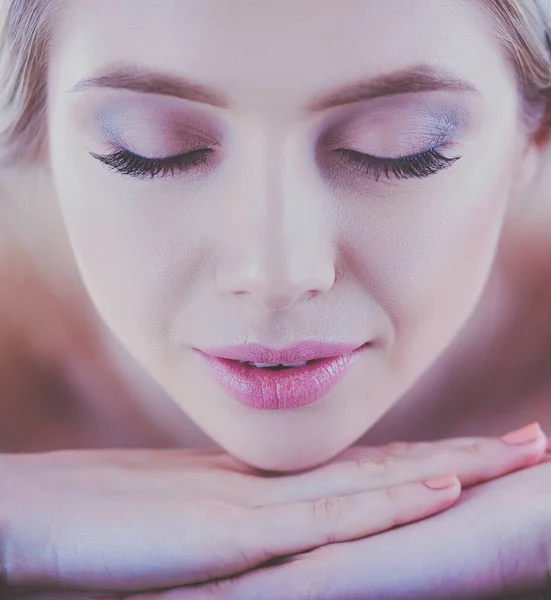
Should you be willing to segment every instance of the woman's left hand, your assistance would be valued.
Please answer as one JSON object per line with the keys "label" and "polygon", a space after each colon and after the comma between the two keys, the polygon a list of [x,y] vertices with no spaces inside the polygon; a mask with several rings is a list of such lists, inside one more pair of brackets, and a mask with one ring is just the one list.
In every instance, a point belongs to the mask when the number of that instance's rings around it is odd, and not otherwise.
{"label": "woman's left hand", "polygon": [[[253,571],[240,576],[197,587],[189,597],[183,590],[159,596],[163,600],[178,600],[190,598],[197,600],[280,600],[287,597],[296,600],[335,600],[388,599],[461,600],[485,598],[508,598],[522,593],[525,597],[551,588],[551,452],[540,464],[466,490],[456,505],[442,513],[370,538],[322,547],[313,551],[291,557],[283,564]],[[146,600],[155,600],[154,596],[147,595]]]}

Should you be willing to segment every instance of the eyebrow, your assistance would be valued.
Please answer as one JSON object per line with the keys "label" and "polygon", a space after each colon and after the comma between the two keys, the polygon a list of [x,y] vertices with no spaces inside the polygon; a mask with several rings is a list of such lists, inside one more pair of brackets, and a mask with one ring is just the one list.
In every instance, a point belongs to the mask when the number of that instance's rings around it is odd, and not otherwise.
{"label": "eyebrow", "polygon": [[[443,91],[469,92],[481,95],[480,91],[471,83],[450,73],[429,66],[421,65],[346,85],[316,98],[307,105],[307,112],[316,112],[340,106],[378,98],[413,93]],[[220,108],[229,108],[231,104],[229,97],[221,91],[180,76],[133,67],[121,67],[102,75],[84,78],[69,90],[78,91],[91,88],[99,88],[122,89],[140,93],[167,96],[205,104]]]}
{"label": "eyebrow", "polygon": [[470,82],[445,71],[424,65],[374,77],[366,81],[347,85],[327,94],[322,95],[309,104],[308,110],[313,112],[372,99],[414,93],[444,91],[457,92],[467,92],[482,95],[480,91]]}
{"label": "eyebrow", "polygon": [[230,103],[227,97],[219,91],[179,76],[132,67],[126,68],[122,67],[102,75],[86,78],[79,81],[70,91],[78,91],[91,88],[100,88],[121,89],[141,93],[174,97],[194,102],[206,104],[221,108],[228,108]]}

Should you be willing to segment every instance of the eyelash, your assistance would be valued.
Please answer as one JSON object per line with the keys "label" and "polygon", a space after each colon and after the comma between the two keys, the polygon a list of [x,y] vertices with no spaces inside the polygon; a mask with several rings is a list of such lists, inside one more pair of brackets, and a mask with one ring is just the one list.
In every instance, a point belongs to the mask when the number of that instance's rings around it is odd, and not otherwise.
{"label": "eyelash", "polygon": [[[453,165],[460,157],[446,158],[436,148],[414,155],[397,158],[381,158],[347,149],[337,149],[342,161],[363,172],[367,177],[378,181],[383,174],[388,180],[392,177],[397,179],[424,178],[434,174]],[[100,155],[90,152],[91,156],[120,174],[143,179],[147,178],[152,179],[159,177],[173,176],[178,172],[185,172],[205,165],[209,160],[209,156],[215,151],[209,147],[166,158],[145,158],[122,149],[108,155]]]}
{"label": "eyelash", "polygon": [[412,178],[425,178],[452,166],[461,157],[457,156],[450,158],[444,156],[436,149],[432,149],[413,155],[397,158],[381,158],[346,149],[335,150],[341,155],[342,161],[361,171],[368,177],[378,181],[382,175],[389,179],[392,177],[400,180]]}
{"label": "eyelash", "polygon": [[162,158],[145,158],[122,149],[108,155],[100,155],[90,152],[91,156],[104,164],[114,171],[124,175],[143,179],[148,178],[153,179],[159,177],[173,176],[179,172],[185,172],[204,165],[208,162],[209,156],[215,151],[210,148],[206,148],[196,150],[172,157]]}

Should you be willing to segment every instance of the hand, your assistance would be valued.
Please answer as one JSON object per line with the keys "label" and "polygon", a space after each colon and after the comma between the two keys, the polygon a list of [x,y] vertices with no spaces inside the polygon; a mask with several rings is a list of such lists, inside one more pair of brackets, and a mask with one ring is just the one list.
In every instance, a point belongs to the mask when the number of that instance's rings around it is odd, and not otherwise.
{"label": "hand", "polygon": [[[551,592],[551,454],[547,453],[539,464],[464,491],[456,504],[448,510],[432,517],[376,536],[342,544],[327,545],[311,552],[294,556],[276,566],[255,570],[238,577],[196,587],[190,595],[176,593],[159,596],[159,600],[218,600],[279,600],[284,597],[299,600],[346,600],[351,599],[410,600],[462,600],[488,598],[537,597],[546,590]],[[138,600],[153,600],[153,596],[140,596]]]}
{"label": "hand", "polygon": [[[223,600],[280,600],[286,598],[314,600],[318,598],[341,600],[348,598],[361,598],[361,592],[372,588],[368,578],[359,577],[365,572],[382,577],[378,569],[386,570],[388,586],[402,576],[403,564],[394,560],[388,542],[384,542],[384,552],[380,551],[379,544],[389,536],[402,533],[405,538],[402,542],[416,556],[416,543],[407,543],[410,528],[433,522],[435,516],[416,525],[409,525],[384,534],[367,538],[358,531],[349,538],[366,538],[352,543],[330,544],[308,553],[290,557],[278,566],[266,566],[230,579],[222,579],[209,583],[147,593],[116,596],[128,600]],[[382,448],[352,448],[329,464],[299,476],[303,482],[320,477],[342,487],[346,487],[345,480],[351,481],[351,474],[364,471],[364,479],[374,489],[401,481],[422,478],[447,470],[454,470],[463,484],[469,486],[539,462],[545,451],[546,438],[537,427],[533,442],[522,445],[509,445],[500,440],[464,438],[424,444],[395,444]],[[348,581],[347,575],[342,576],[339,571],[353,573],[346,563],[347,559],[356,569],[354,581]],[[335,512],[330,518],[334,525],[347,520],[344,513]],[[396,497],[392,494],[386,494],[386,503],[392,503]],[[297,475],[274,480],[289,482]],[[396,598],[393,587],[387,598]],[[373,546],[364,549],[362,544],[372,542]],[[427,597],[417,593],[413,598]],[[426,561],[421,571],[426,573]],[[267,535],[273,535],[274,527]]]}
{"label": "hand", "polygon": [[[304,551],[332,542],[355,539],[433,514],[450,506],[459,496],[460,485],[456,477],[448,477],[442,489],[434,490],[415,479],[420,477],[442,475],[441,464],[425,465],[418,473],[411,471],[407,456],[390,464],[388,472],[377,466],[348,461],[307,473],[276,477],[260,474],[226,454],[217,452],[127,450],[123,451],[82,451],[0,456],[0,596],[5,597],[44,597],[49,589],[61,597],[61,591],[105,592],[130,591],[184,585],[240,573],[276,557]],[[444,473],[460,461],[468,478],[498,474],[538,460],[538,448],[505,449],[492,442],[484,444],[485,466],[480,465],[476,457],[458,448],[452,451]]]}

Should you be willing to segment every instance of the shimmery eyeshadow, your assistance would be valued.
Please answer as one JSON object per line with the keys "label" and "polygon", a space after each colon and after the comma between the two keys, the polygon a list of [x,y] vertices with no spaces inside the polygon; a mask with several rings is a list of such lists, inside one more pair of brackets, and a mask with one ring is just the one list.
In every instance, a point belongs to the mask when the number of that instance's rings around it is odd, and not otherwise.
{"label": "shimmery eyeshadow", "polygon": [[471,120],[469,110],[462,104],[443,94],[414,94],[365,103],[341,114],[326,131],[323,137],[324,146],[333,148],[342,147],[377,156],[397,157],[415,154],[451,141],[467,128]]}
{"label": "shimmery eyeshadow", "polygon": [[119,94],[111,98],[103,96],[101,102],[92,103],[88,111],[87,127],[92,126],[92,134],[103,141],[126,149],[143,156],[158,157],[180,154],[201,148],[218,145],[222,136],[216,120],[202,111],[174,99],[167,98],[143,99],[139,96],[128,94]]}

